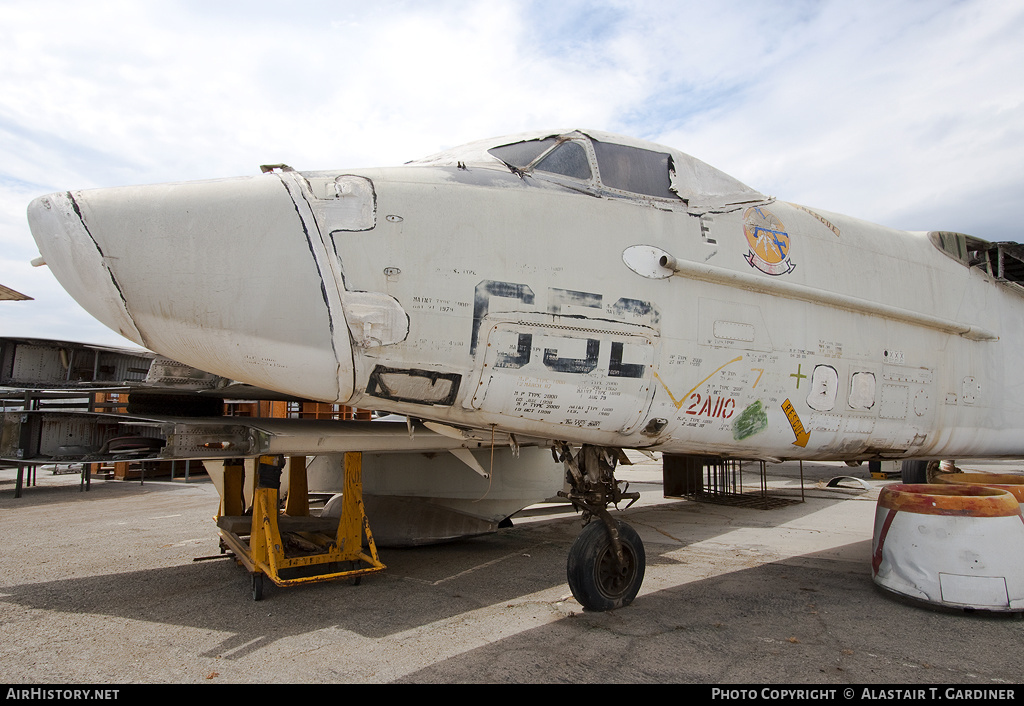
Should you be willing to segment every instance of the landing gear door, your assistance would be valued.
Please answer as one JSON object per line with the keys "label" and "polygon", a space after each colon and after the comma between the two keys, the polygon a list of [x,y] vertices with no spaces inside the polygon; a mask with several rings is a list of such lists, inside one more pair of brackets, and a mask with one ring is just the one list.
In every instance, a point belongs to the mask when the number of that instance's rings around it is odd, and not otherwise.
{"label": "landing gear door", "polygon": [[635,430],[645,417],[653,395],[652,377],[656,345],[653,338],[644,335],[595,329],[533,324],[521,322],[495,322],[482,326],[481,339],[486,341],[478,382],[470,406],[488,413],[585,429],[627,434]]}

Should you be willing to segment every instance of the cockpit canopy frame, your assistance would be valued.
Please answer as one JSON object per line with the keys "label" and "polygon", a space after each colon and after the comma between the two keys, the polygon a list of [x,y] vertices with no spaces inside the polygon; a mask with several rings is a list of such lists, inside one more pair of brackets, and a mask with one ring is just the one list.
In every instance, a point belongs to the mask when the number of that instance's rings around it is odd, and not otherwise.
{"label": "cockpit canopy frame", "polygon": [[710,210],[766,201],[767,197],[707,164],[676,150],[644,141],[596,131],[569,130],[529,133],[475,142],[408,164],[424,166],[503,167],[524,178],[529,177],[552,182],[593,195],[637,200],[663,207],[685,206],[690,210]]}

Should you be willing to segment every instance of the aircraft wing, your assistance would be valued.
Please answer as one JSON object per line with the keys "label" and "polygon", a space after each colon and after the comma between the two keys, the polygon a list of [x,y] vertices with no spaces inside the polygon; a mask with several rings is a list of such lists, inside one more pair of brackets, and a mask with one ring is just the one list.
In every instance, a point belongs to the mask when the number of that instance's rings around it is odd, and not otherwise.
{"label": "aircraft wing", "polygon": [[421,424],[402,421],[365,421],[230,417],[200,418],[37,410],[3,413],[0,441],[0,460],[24,463],[38,463],[246,458],[264,455],[315,455],[354,452],[431,452],[480,449],[492,446],[534,446],[547,444],[546,439],[520,438],[510,434],[445,427],[439,433]]}

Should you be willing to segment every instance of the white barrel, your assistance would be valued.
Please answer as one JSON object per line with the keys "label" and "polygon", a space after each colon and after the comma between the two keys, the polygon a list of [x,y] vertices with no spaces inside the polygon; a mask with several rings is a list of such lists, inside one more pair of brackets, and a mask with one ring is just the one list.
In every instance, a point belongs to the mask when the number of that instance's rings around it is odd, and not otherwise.
{"label": "white barrel", "polygon": [[872,549],[872,576],[877,585],[892,592],[938,605],[996,611],[1024,611],[1024,520],[1017,498],[1006,490],[982,486],[949,484],[911,485],[898,484],[882,488],[876,508]]}

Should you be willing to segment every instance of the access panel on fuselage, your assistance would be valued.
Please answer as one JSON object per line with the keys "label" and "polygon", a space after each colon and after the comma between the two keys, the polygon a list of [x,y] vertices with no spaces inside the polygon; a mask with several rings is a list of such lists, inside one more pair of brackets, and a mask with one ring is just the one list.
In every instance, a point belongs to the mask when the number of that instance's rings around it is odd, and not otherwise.
{"label": "access panel on fuselage", "polygon": [[490,414],[592,430],[629,433],[643,420],[653,394],[652,377],[655,349],[654,340],[648,336],[604,329],[511,322],[488,324],[479,339],[485,343],[479,379],[471,403],[474,408]]}

